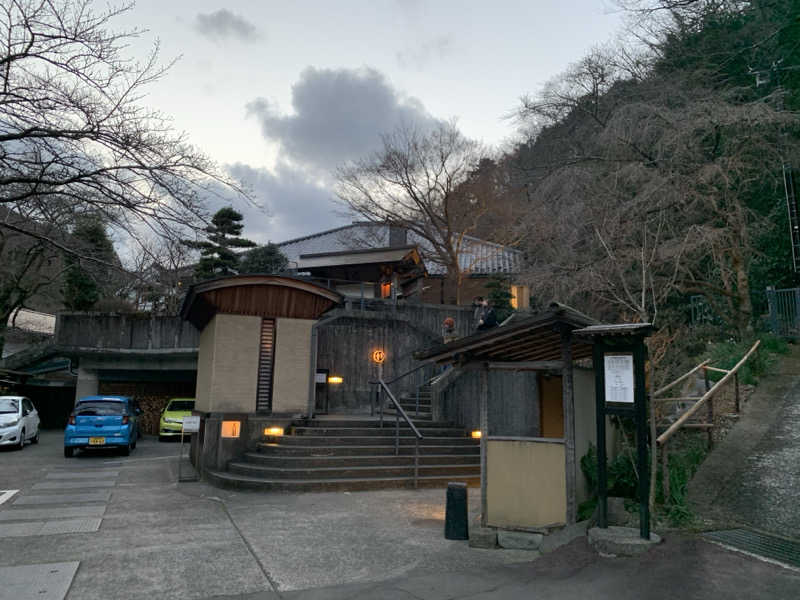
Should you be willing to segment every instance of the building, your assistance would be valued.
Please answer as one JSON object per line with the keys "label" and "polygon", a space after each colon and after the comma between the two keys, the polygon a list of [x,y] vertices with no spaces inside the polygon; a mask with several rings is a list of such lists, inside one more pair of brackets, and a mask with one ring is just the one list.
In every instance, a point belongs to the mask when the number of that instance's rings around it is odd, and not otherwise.
{"label": "building", "polygon": [[384,298],[400,298],[431,304],[470,304],[474,297],[489,295],[486,285],[492,276],[501,276],[510,280],[513,308],[527,308],[529,304],[529,290],[519,280],[522,264],[522,253],[512,248],[468,236],[464,240],[459,260],[461,270],[465,275],[459,290],[456,282],[448,274],[446,266],[437,260],[429,242],[412,231],[383,224],[364,222],[355,222],[349,225],[282,242],[278,246],[287,257],[291,268],[299,274],[305,274],[334,288],[347,297],[361,299]]}

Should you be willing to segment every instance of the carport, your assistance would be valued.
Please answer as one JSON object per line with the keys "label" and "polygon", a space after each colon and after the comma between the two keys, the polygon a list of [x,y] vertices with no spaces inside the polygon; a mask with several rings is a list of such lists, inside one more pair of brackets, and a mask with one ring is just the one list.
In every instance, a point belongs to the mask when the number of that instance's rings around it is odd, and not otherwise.
{"label": "carport", "polygon": [[[595,440],[595,390],[591,371],[592,343],[590,339],[573,337],[574,330],[597,324],[595,320],[567,306],[553,303],[546,312],[513,320],[506,325],[416,353],[415,357],[420,360],[478,370],[481,374],[480,396],[481,434],[481,525],[504,528],[535,530],[575,523],[577,514],[577,504],[589,494],[578,475],[578,459]],[[541,406],[541,419],[546,420],[548,411],[555,415],[561,410],[563,427],[559,434],[536,437],[509,436],[495,430],[489,420],[488,373],[493,370],[536,371],[561,380],[561,407]],[[529,397],[502,397],[500,410],[535,410]],[[577,361],[583,372],[576,387],[575,373]]]}

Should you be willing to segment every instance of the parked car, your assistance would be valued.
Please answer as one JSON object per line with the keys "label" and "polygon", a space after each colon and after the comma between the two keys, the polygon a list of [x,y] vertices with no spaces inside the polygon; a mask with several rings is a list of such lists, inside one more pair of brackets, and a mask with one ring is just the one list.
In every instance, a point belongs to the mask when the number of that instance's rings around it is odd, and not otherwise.
{"label": "parked car", "polygon": [[64,435],[64,457],[71,457],[76,449],[99,448],[118,448],[122,454],[127,456],[136,446],[138,431],[138,416],[141,411],[136,406],[132,398],[125,396],[87,396],[79,400],[69,418]]}
{"label": "parked car", "polygon": [[159,440],[163,441],[170,438],[179,437],[181,433],[184,416],[191,416],[195,403],[195,399],[191,398],[173,398],[169,402],[161,414],[159,425]]}
{"label": "parked car", "polygon": [[39,431],[40,419],[37,411],[29,398],[20,396],[0,396],[0,445],[14,445],[21,450],[27,440],[34,444],[39,442]]}

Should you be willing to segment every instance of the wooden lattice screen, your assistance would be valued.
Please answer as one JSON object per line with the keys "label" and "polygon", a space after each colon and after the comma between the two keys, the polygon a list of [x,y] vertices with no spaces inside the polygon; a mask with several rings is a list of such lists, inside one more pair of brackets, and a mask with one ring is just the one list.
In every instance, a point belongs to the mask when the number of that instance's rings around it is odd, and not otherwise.
{"label": "wooden lattice screen", "polygon": [[272,398],[275,338],[275,320],[270,318],[263,318],[261,327],[260,348],[258,375],[257,397],[256,402],[256,411],[261,412],[271,412],[272,408]]}

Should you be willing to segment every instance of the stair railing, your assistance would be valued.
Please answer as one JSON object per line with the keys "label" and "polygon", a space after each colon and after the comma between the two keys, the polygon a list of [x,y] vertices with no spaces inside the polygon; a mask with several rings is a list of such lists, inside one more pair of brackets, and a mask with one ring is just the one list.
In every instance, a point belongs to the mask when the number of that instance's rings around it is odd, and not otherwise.
{"label": "stair railing", "polygon": [[[423,363],[383,383],[388,386],[411,375],[416,374],[416,379],[414,384],[415,412],[415,417],[419,417],[419,413],[421,390],[426,384],[430,378],[430,370],[436,366],[429,363]],[[371,406],[371,415],[374,416],[375,410],[377,408],[382,427],[383,415],[383,403],[381,395],[381,387],[378,381],[369,381],[370,384],[376,385],[375,399]]]}
{"label": "stair railing", "polygon": [[[401,415],[415,436],[414,467],[414,488],[417,489],[418,485],[419,457],[419,442],[423,436],[397,400],[385,382],[379,378],[378,383],[379,387],[384,391],[394,406],[396,411],[395,436],[395,456],[399,455],[399,435],[400,429],[399,422]],[[383,424],[381,416],[381,428]]]}

